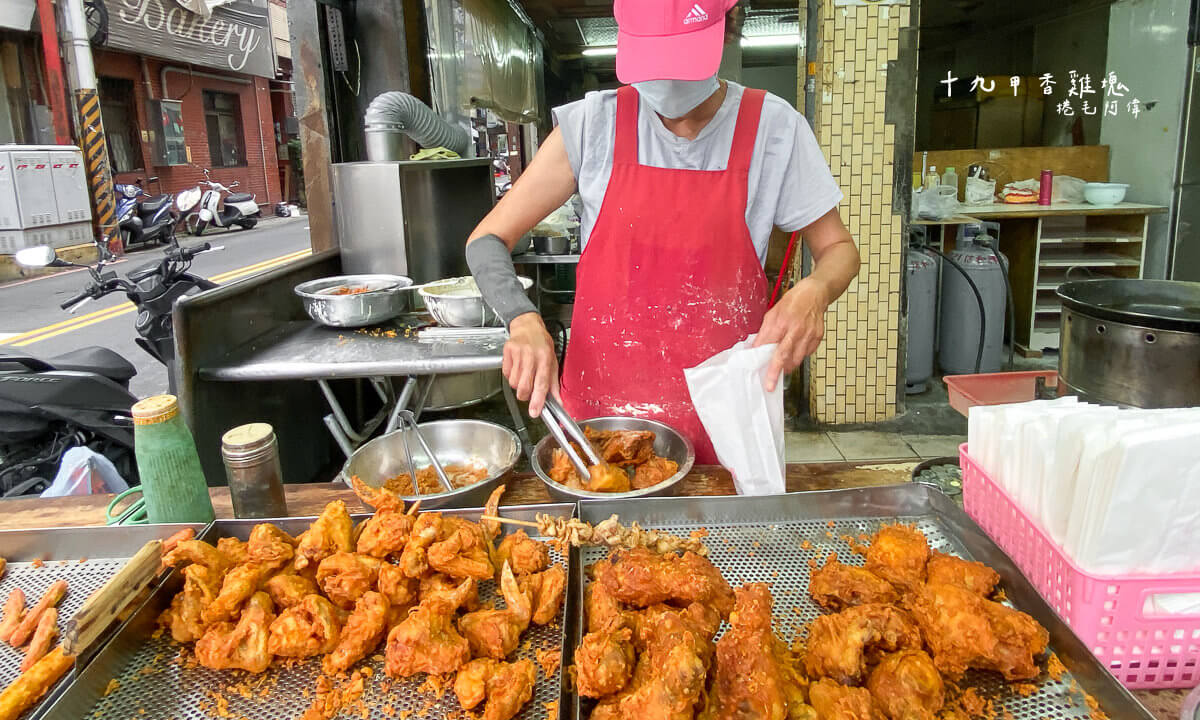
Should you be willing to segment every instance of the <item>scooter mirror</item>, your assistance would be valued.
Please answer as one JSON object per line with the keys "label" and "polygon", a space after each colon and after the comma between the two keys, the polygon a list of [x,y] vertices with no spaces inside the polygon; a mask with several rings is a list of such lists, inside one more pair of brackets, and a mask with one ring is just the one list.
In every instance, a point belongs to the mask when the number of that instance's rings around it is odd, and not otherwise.
{"label": "scooter mirror", "polygon": [[53,266],[61,262],[58,258],[53,248],[46,246],[35,246],[20,250],[15,255],[16,262],[23,267],[36,268]]}

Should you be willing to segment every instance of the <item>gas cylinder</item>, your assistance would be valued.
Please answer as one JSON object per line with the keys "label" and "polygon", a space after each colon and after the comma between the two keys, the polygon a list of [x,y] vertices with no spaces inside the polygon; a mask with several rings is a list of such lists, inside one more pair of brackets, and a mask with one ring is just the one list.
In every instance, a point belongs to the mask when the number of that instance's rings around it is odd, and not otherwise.
{"label": "gas cylinder", "polygon": [[909,248],[908,253],[905,297],[908,332],[906,346],[906,368],[905,373],[906,393],[911,394],[924,392],[934,370],[936,314],[936,305],[938,286],[937,257],[917,248]]}
{"label": "gas cylinder", "polygon": [[[980,318],[978,303],[974,293],[964,277],[948,263],[943,263],[941,277],[941,310],[938,361],[945,374],[968,374],[976,372],[975,363],[979,344]],[[984,347],[979,372],[986,373],[999,371],[1002,365],[1006,302],[1004,270],[992,250],[977,244],[972,236],[964,237],[958,247],[945,254],[969,275],[979,290],[984,306]]]}

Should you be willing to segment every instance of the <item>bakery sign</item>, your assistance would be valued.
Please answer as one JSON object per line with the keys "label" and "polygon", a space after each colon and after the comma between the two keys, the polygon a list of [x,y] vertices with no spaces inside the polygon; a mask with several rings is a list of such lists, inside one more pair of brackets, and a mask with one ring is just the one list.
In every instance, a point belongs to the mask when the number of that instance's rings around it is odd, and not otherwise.
{"label": "bakery sign", "polygon": [[176,62],[219,69],[225,71],[268,77],[275,76],[275,60],[267,8],[256,6],[245,0],[240,0],[213,8],[210,17],[206,18],[183,7],[175,0],[108,0],[109,26],[107,45],[112,48],[169,59]]}

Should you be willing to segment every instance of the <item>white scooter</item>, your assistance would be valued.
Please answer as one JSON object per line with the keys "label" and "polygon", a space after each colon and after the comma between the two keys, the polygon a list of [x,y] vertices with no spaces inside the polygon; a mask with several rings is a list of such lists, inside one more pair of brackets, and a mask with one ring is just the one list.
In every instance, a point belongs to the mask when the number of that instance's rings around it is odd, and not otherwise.
{"label": "white scooter", "polygon": [[[205,180],[201,181],[197,187],[180,192],[177,197],[176,203],[189,233],[196,236],[200,236],[209,225],[228,228],[238,225],[247,230],[253,228],[261,216],[261,212],[253,194],[230,192],[241,184],[237,180],[229,186],[210,180],[209,171],[205,169]],[[207,185],[208,189],[202,190],[199,185]],[[222,193],[229,193],[224,197],[222,203]]]}

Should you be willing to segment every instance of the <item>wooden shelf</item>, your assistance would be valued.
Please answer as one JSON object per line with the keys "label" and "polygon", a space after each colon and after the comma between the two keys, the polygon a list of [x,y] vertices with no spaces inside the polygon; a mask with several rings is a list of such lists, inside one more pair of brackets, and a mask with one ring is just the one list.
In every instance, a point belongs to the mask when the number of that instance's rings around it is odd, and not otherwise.
{"label": "wooden shelf", "polygon": [[1071,267],[1075,266],[1090,267],[1100,267],[1139,266],[1141,261],[1137,258],[1113,253],[1097,252],[1044,252],[1039,255],[1038,262],[1038,267]]}
{"label": "wooden shelf", "polygon": [[1060,302],[1056,296],[1051,299],[1045,299],[1039,298],[1035,303],[1034,309],[1036,314],[1061,313],[1062,307],[1061,300]]}
{"label": "wooden shelf", "polygon": [[1051,230],[1049,235],[1041,235],[1040,244],[1089,243],[1131,243],[1142,242],[1141,235],[1122,233],[1118,231],[1106,230]]}

